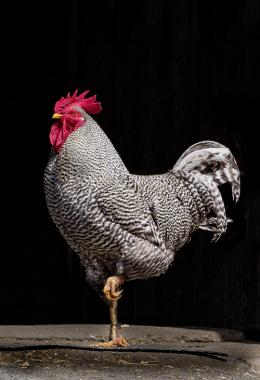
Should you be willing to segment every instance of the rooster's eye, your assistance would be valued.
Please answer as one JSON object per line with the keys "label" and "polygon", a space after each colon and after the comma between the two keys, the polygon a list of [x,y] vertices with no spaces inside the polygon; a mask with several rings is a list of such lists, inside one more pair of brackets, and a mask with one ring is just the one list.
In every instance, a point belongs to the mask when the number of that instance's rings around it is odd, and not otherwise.
{"label": "rooster's eye", "polygon": [[75,119],[85,121],[85,119],[83,115],[79,112],[75,111],[71,111],[70,113],[70,117],[75,118]]}

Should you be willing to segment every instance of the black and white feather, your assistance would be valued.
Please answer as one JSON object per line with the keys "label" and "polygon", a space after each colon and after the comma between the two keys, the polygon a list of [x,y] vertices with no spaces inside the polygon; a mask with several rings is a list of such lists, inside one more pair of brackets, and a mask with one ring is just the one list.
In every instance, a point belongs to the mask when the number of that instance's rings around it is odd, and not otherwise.
{"label": "black and white feather", "polygon": [[174,253],[190,240],[191,234],[199,228],[207,229],[213,231],[215,241],[226,229],[228,220],[226,216],[224,204],[218,186],[226,182],[231,182],[233,198],[237,202],[240,192],[239,168],[229,149],[218,143],[211,141],[203,141],[192,146],[184,152],[171,171],[162,175],[140,176],[130,174],[110,141],[95,121],[81,109],[77,108],[85,119],[85,125],[74,131],[67,139],[61,151],[57,154],[52,151],[44,175],[44,185],[47,205],[52,219],[70,246],[79,256],[86,271],[86,279],[100,294],[106,278],[111,275],[124,274],[128,280],[141,279],[159,275],[165,272],[174,259]]}
{"label": "black and white feather", "polygon": [[215,214],[215,217],[210,216],[208,219],[204,220],[199,228],[211,231],[214,231],[214,235],[213,240],[218,240],[222,233],[226,231],[227,223],[231,220],[226,218],[225,208],[222,197],[219,191],[218,186],[227,182],[231,183],[233,200],[237,202],[240,195],[240,175],[238,166],[234,157],[228,148],[221,144],[214,141],[203,141],[193,145],[186,150],[175,164],[173,171],[179,171],[188,172],[198,180],[201,184],[205,186],[208,192],[211,196],[212,204],[207,208]]}

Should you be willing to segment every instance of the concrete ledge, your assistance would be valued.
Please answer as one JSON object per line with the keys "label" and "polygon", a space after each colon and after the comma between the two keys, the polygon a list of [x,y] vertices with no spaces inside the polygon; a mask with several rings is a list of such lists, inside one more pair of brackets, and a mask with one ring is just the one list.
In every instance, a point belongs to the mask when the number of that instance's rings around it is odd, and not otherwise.
{"label": "concrete ledge", "polygon": [[[145,326],[139,325],[121,325],[121,332],[127,339],[132,340],[136,343],[177,342],[213,342],[236,341],[243,341],[244,337],[243,333],[237,330],[208,328],[184,327],[173,327]],[[109,329],[109,325],[99,325],[68,324],[64,325],[0,325],[0,338],[37,339],[52,339],[56,338],[63,339],[72,339],[89,341],[97,339],[107,339]]]}
{"label": "concrete ledge", "polygon": [[[146,326],[134,326],[122,325],[121,330],[122,335],[128,339],[130,344],[129,348],[120,348],[116,351],[139,352],[152,352],[192,354],[209,355],[218,357],[228,357],[229,360],[247,364],[255,374],[260,374],[260,344],[244,341],[244,337],[242,333],[235,330],[206,328],[184,327],[180,328],[170,327]],[[92,348],[90,343],[107,340],[108,333],[109,329],[109,325],[69,325],[14,325],[0,325],[0,351],[28,349],[40,349],[52,347],[85,350],[98,350],[98,348]]]}

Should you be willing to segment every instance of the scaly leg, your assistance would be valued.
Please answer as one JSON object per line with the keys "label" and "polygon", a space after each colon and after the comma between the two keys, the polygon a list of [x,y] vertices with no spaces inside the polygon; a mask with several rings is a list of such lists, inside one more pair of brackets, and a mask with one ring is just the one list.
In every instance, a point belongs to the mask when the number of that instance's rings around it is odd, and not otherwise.
{"label": "scaly leg", "polygon": [[124,347],[128,345],[127,340],[121,336],[117,336],[117,308],[118,300],[121,298],[123,290],[119,290],[120,287],[125,280],[124,276],[110,276],[107,280],[103,289],[104,296],[108,300],[109,304],[110,318],[110,328],[109,341],[107,342],[98,343],[99,346],[104,347],[112,347],[119,346]]}

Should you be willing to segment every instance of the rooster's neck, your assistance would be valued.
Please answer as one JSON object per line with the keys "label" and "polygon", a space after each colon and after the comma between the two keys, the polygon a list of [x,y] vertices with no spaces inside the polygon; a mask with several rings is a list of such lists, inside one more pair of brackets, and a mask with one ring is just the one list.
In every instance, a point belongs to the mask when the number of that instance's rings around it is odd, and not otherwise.
{"label": "rooster's neck", "polygon": [[66,177],[75,176],[82,176],[96,179],[100,176],[113,177],[114,179],[129,174],[118,153],[109,139],[96,122],[92,119],[90,115],[87,115],[85,124],[81,127],[73,132],[67,139],[62,149],[57,158],[57,164],[58,170],[61,170],[66,173]]}

